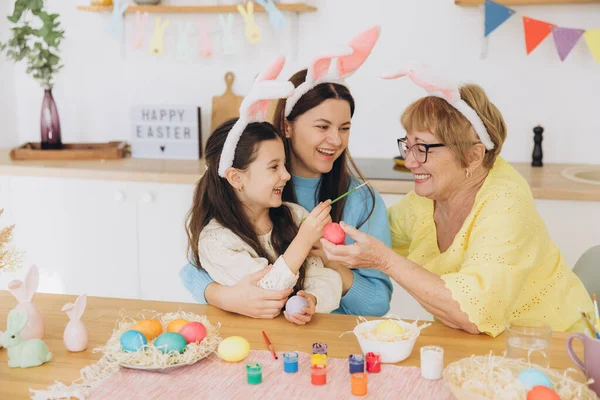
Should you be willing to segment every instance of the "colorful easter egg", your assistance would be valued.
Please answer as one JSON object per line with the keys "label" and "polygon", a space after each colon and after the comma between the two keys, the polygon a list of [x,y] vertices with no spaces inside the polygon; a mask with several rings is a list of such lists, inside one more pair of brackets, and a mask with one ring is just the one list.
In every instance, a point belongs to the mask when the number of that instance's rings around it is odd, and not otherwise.
{"label": "colorful easter egg", "polygon": [[535,386],[544,386],[549,388],[553,387],[552,383],[546,375],[540,371],[532,368],[528,368],[523,370],[518,373],[518,379],[528,390]]}
{"label": "colorful easter egg", "polygon": [[136,330],[128,330],[121,335],[120,340],[121,347],[124,351],[133,352],[140,350],[143,346],[147,344],[147,340],[143,333]]}
{"label": "colorful easter egg", "polygon": [[559,395],[552,389],[545,386],[534,386],[527,394],[527,400],[561,400]]}
{"label": "colorful easter egg", "polygon": [[393,320],[386,320],[378,324],[376,331],[377,335],[392,337],[403,333],[404,331],[401,325],[397,322]]}
{"label": "colorful easter egg", "polygon": [[325,227],[323,233],[323,238],[334,244],[339,245],[344,243],[345,239],[345,233],[339,224],[334,222],[329,222]]}
{"label": "colorful easter egg", "polygon": [[200,343],[206,336],[206,327],[202,323],[198,322],[190,322],[182,327],[178,333],[185,338],[187,343]]}
{"label": "colorful easter egg", "polygon": [[238,336],[232,336],[223,340],[218,346],[217,353],[221,359],[225,361],[232,362],[238,362],[245,359],[249,354],[250,350],[250,346],[248,342],[245,338]]}
{"label": "colorful easter egg", "polygon": [[190,322],[184,319],[175,319],[168,324],[167,328],[167,332],[173,332],[178,333],[182,327],[189,323]]}
{"label": "colorful easter egg", "polygon": [[152,340],[162,333],[162,324],[158,320],[148,319],[144,319],[146,320],[141,320],[135,323],[130,329],[139,331],[145,336],[148,341]]}
{"label": "colorful easter egg", "polygon": [[286,303],[285,308],[288,315],[292,316],[296,314],[303,314],[302,309],[308,306],[307,302],[305,298],[297,295],[290,297]]}
{"label": "colorful easter egg", "polygon": [[168,353],[174,351],[181,353],[185,351],[187,344],[186,340],[181,334],[173,332],[165,332],[156,338],[154,342],[154,346],[164,353]]}

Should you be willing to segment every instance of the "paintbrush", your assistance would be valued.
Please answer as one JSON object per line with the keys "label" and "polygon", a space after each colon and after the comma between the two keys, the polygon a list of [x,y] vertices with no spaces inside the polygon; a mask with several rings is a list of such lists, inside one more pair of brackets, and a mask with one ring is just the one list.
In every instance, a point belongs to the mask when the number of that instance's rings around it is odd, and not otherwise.
{"label": "paintbrush", "polygon": [[597,337],[596,338],[600,339],[600,335],[589,317],[588,317],[587,313],[584,312],[580,310],[580,312],[582,315],[585,321],[588,326],[588,328],[590,331],[591,335],[595,335]]}
{"label": "paintbrush", "polygon": [[596,326],[597,330],[600,330],[600,317],[596,295],[594,292],[593,297],[593,301],[595,309],[595,318]]}
{"label": "paintbrush", "polygon": [[336,199],[332,200],[330,204],[334,204],[334,203],[350,194],[355,191],[364,186],[368,184],[369,182],[367,181],[358,186],[353,189],[352,189],[338,197]]}

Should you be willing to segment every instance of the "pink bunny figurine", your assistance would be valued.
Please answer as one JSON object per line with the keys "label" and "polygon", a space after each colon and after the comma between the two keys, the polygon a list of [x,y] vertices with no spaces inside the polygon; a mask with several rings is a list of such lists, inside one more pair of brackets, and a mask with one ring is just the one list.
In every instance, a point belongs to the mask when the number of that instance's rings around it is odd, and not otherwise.
{"label": "pink bunny figurine", "polygon": [[86,326],[81,320],[81,318],[86,306],[86,301],[87,297],[86,294],[82,294],[76,299],[75,303],[66,303],[61,310],[66,312],[70,320],[66,326],[64,331],[63,338],[64,343],[67,349],[72,352],[77,352],[85,350],[88,344],[88,332]]}
{"label": "pink bunny figurine", "polygon": [[38,288],[39,280],[39,272],[37,266],[32,265],[25,276],[25,282],[18,280],[11,281],[8,285],[8,289],[16,298],[19,302],[14,309],[27,313],[27,325],[21,330],[20,334],[23,340],[36,339],[43,339],[45,333],[43,318],[39,310],[32,302],[35,294]]}

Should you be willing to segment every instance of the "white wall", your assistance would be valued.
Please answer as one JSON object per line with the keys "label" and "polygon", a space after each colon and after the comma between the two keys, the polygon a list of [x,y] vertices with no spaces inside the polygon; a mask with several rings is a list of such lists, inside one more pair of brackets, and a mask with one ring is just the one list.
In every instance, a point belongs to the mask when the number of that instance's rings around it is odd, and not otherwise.
{"label": "white wall", "polygon": [[[14,68],[13,64],[9,62],[2,56],[0,56],[0,148],[12,147],[17,144],[19,140],[18,135],[17,119],[15,116],[15,105]],[[13,12],[10,2],[0,1],[0,41],[5,42],[8,36],[8,32],[9,24],[5,16]]]}
{"label": "white wall", "polygon": [[[392,0],[372,2],[353,0],[315,0],[319,12],[298,16],[298,60],[290,60],[282,74],[286,78],[317,55],[341,48],[357,32],[378,22],[382,27],[382,35],[372,57],[349,81],[358,104],[352,132],[351,151],[357,157],[392,157],[396,155],[395,138],[401,135],[398,119],[402,110],[408,103],[421,95],[421,91],[403,79],[385,83],[376,77],[394,68],[402,59],[420,60],[446,70],[457,78],[481,84],[504,114],[509,127],[509,138],[502,155],[510,161],[530,161],[533,144],[533,127],[539,123],[545,127],[544,162],[599,163],[597,149],[600,145],[600,120],[597,115],[600,87],[600,65],[596,64],[582,39],[564,63],[558,58],[552,38],[548,37],[529,57],[525,55],[521,16],[525,15],[564,26],[580,28],[600,28],[600,5],[578,5],[517,7],[517,13],[489,38],[487,59],[481,59],[483,16],[482,8],[455,7],[453,0]],[[214,32],[218,30],[217,16],[212,14],[166,15],[172,22],[165,44],[166,55],[160,60],[129,47],[133,29],[134,15],[128,15],[124,43],[108,35],[103,28],[111,15],[76,11],[72,1],[46,0],[49,10],[60,13],[67,37],[63,47],[65,67],[58,78],[55,90],[63,131],[63,141],[104,141],[129,138],[128,107],[136,103],[180,103],[197,104],[203,108],[204,139],[209,129],[211,97],[224,92],[223,75],[229,69],[236,73],[235,91],[240,94],[246,93],[256,73],[278,53],[294,56],[292,27],[276,38],[264,15],[257,17],[266,41],[254,46],[244,43],[241,17],[237,16],[236,31],[242,50],[238,56],[226,58],[219,54],[212,60],[196,60],[187,63],[175,61],[174,52],[178,21],[189,20],[212,24]],[[0,119],[2,127],[17,130],[19,142],[39,140],[39,112],[43,92],[20,67],[15,70],[15,99],[11,90],[0,92]],[[0,83],[10,86],[10,71],[0,65]],[[208,0],[178,0],[177,4],[208,4]],[[152,17],[147,26],[148,40],[155,24]],[[212,37],[219,53],[217,32]],[[6,106],[15,100],[16,111]]]}

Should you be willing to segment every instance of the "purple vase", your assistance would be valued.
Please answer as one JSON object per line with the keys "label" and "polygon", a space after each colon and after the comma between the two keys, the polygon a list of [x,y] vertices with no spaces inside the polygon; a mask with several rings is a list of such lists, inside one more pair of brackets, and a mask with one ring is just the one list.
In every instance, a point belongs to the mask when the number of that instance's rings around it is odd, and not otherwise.
{"label": "purple vase", "polygon": [[41,149],[62,149],[61,133],[59,117],[56,105],[52,95],[52,89],[45,89],[45,92],[42,105],[41,116]]}

